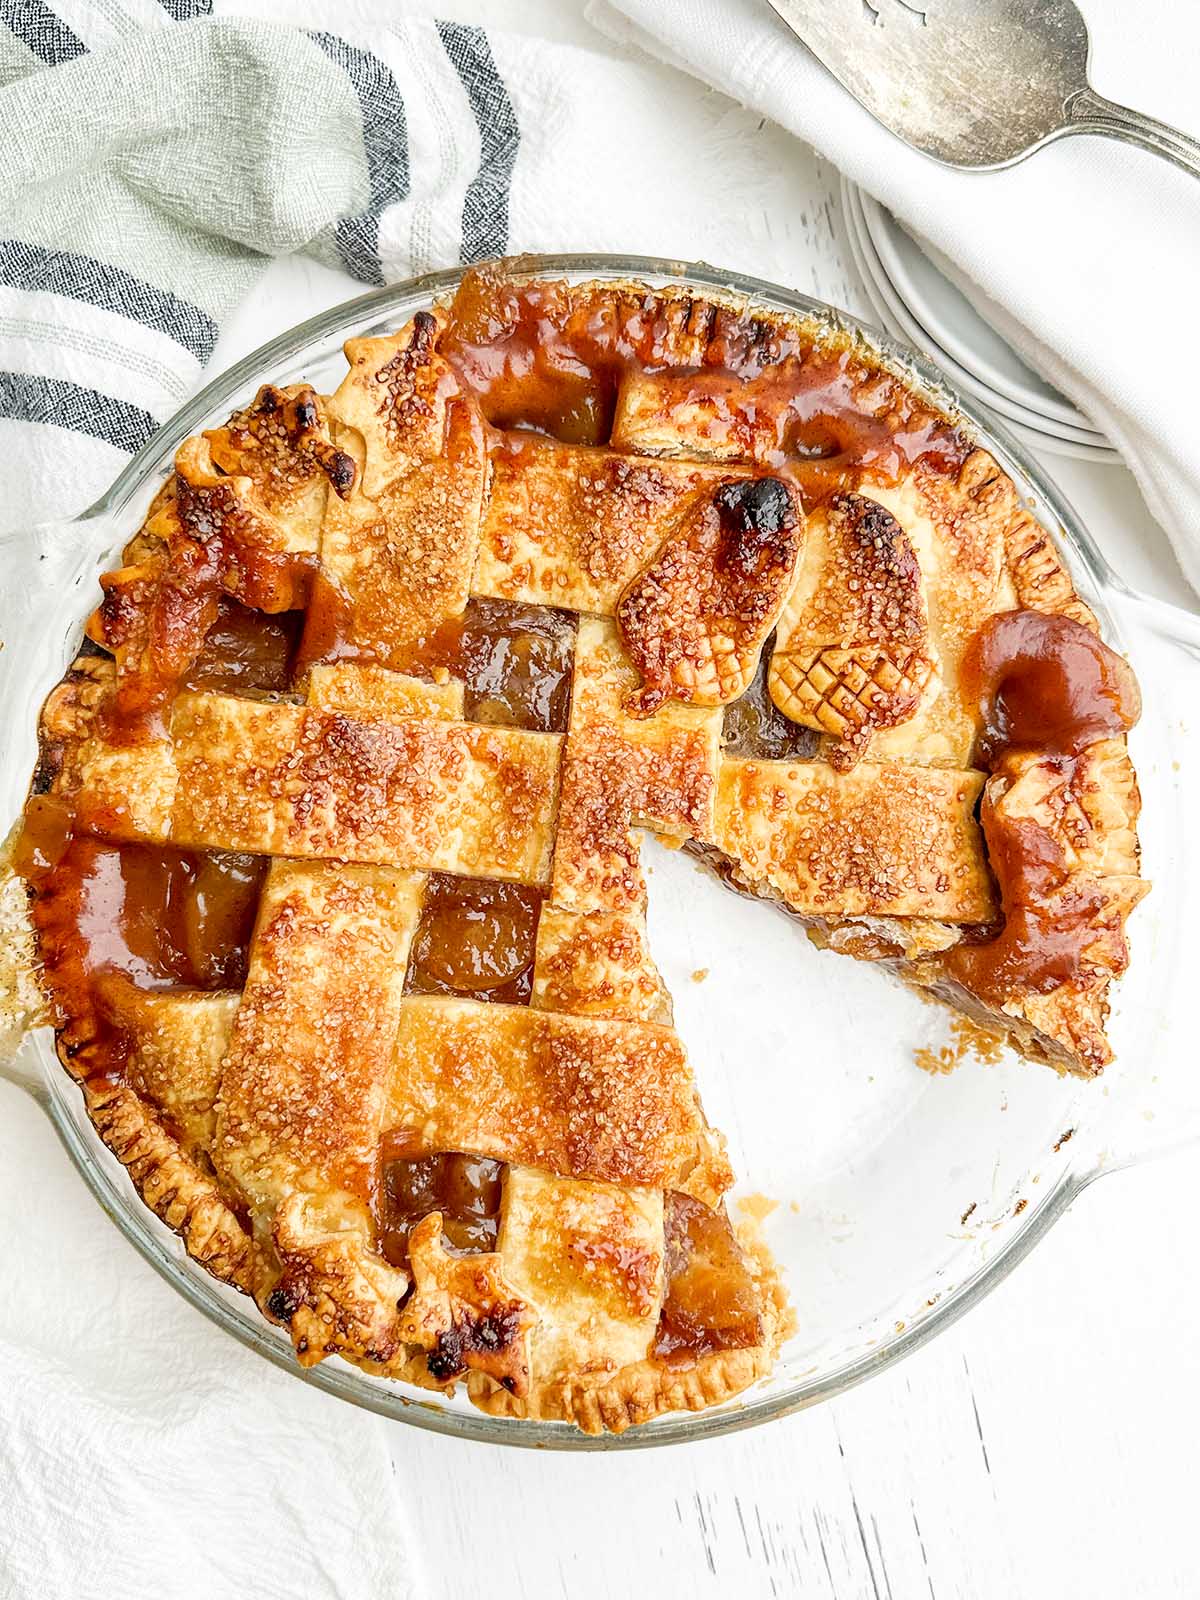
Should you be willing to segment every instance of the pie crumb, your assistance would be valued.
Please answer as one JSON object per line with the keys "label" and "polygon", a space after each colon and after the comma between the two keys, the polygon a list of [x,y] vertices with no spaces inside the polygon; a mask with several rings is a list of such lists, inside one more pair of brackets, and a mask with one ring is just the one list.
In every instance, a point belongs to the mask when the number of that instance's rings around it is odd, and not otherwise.
{"label": "pie crumb", "polygon": [[972,1058],[985,1065],[997,1065],[1001,1060],[1005,1042],[1003,1038],[983,1028],[966,1016],[956,1016],[950,1022],[951,1040],[938,1049],[919,1047],[914,1052],[915,1064],[930,1075],[948,1075],[966,1060]]}
{"label": "pie crumb", "polygon": [[738,1208],[745,1217],[759,1225],[778,1208],[780,1202],[756,1193],[739,1198],[737,1202]]}
{"label": "pie crumb", "polygon": [[692,981],[697,984],[705,981],[709,975],[710,969],[706,967],[695,969],[691,975]]}

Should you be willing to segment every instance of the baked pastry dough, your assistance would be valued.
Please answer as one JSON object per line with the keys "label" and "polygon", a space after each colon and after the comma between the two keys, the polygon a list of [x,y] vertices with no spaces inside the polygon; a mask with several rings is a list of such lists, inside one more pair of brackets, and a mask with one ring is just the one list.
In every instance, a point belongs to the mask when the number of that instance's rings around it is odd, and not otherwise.
{"label": "baked pastry dough", "polygon": [[350,342],[347,375],[333,396],[269,385],[227,424],[188,441],[89,624],[89,643],[43,708],[39,762],[15,859],[28,885],[41,992],[94,1121],[149,1203],[214,1274],[252,1293],[308,1364],[331,1355],[437,1390],[461,1383],[485,1411],[600,1430],[722,1403],[770,1370],[792,1318],[766,1250],[732,1228],[722,1199],[733,1180],[720,1135],[709,1126],[647,937],[641,830],[693,851],[739,891],[782,904],[832,948],[885,963],[1065,1070],[1089,1075],[1105,1064],[1107,988],[1129,960],[1123,924],[1140,895],[1136,780],[1124,745],[1137,694],[1038,525],[995,462],[862,344],[814,323],[643,285],[529,283],[484,271],[394,334]]}

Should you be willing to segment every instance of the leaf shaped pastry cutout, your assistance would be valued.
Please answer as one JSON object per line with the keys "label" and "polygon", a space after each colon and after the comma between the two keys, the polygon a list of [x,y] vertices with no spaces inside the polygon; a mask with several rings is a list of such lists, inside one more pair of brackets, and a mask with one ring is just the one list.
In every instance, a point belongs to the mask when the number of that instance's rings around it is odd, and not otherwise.
{"label": "leaf shaped pastry cutout", "polygon": [[401,1338],[426,1350],[429,1373],[437,1382],[451,1382],[473,1368],[487,1375],[517,1398],[529,1392],[529,1334],[537,1319],[536,1312],[508,1287],[502,1276],[500,1255],[492,1253],[450,1255],[442,1242],[442,1216],[436,1212],[422,1219],[409,1233],[408,1246],[414,1291],[403,1307],[400,1328]]}
{"label": "leaf shaped pastry cutout", "polygon": [[907,534],[888,510],[860,494],[834,495],[824,515],[810,521],[805,566],[782,617],[768,677],[771,698],[785,716],[828,735],[825,753],[833,766],[846,771],[862,757],[874,732],[903,723],[913,716],[936,669],[919,564]]}
{"label": "leaf shaped pastry cutout", "polygon": [[649,565],[625,587],[615,615],[627,651],[644,682],[624,703],[628,714],[646,718],[670,698],[698,706],[719,706],[738,697],[753,678],[761,648],[776,623],[792,583],[803,538],[803,517],[795,491],[778,478],[732,479],[692,504]]}

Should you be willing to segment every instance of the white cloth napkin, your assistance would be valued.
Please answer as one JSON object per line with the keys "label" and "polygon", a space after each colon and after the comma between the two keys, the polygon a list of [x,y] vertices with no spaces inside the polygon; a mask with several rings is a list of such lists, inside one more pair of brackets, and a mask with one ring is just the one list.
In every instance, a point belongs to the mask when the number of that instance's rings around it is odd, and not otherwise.
{"label": "white cloth napkin", "polygon": [[5,1600],[123,1600],[160,1595],[166,1600],[367,1600],[413,1600],[422,1590],[406,1514],[398,1496],[382,1423],[280,1373],[220,1332],[175,1294],[116,1232],[69,1165],[43,1115],[13,1087],[0,1083],[0,1210],[5,1293],[0,1298],[0,1596]]}
{"label": "white cloth napkin", "polygon": [[[1072,137],[1050,146],[1011,170],[990,174],[956,173],[920,156],[882,128],[798,43],[764,0],[589,0],[588,16],[600,29],[683,69],[808,141],[948,257],[994,304],[992,319],[1027,359],[1086,412],[1120,448],[1193,585],[1200,589],[1200,446],[1196,422],[1200,335],[1196,304],[1200,259],[1200,181],[1143,152],[1104,139]],[[1081,0],[1094,44],[1092,80],[1097,91],[1200,136],[1200,8],[1190,0]]]}

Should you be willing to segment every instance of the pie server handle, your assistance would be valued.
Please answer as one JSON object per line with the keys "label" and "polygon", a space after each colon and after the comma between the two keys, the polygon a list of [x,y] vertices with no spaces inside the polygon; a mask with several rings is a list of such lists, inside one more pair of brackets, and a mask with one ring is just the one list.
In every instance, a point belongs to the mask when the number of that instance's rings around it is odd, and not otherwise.
{"label": "pie server handle", "polygon": [[1173,1152],[1200,1139],[1200,617],[1126,588],[1110,579],[1109,600],[1143,689],[1143,716],[1129,739],[1143,797],[1139,833],[1150,893],[1129,920],[1131,962],[1114,995],[1116,1058],[1093,1089],[1106,1097],[1105,1114],[1097,1120],[1092,1152],[1095,1175]]}

